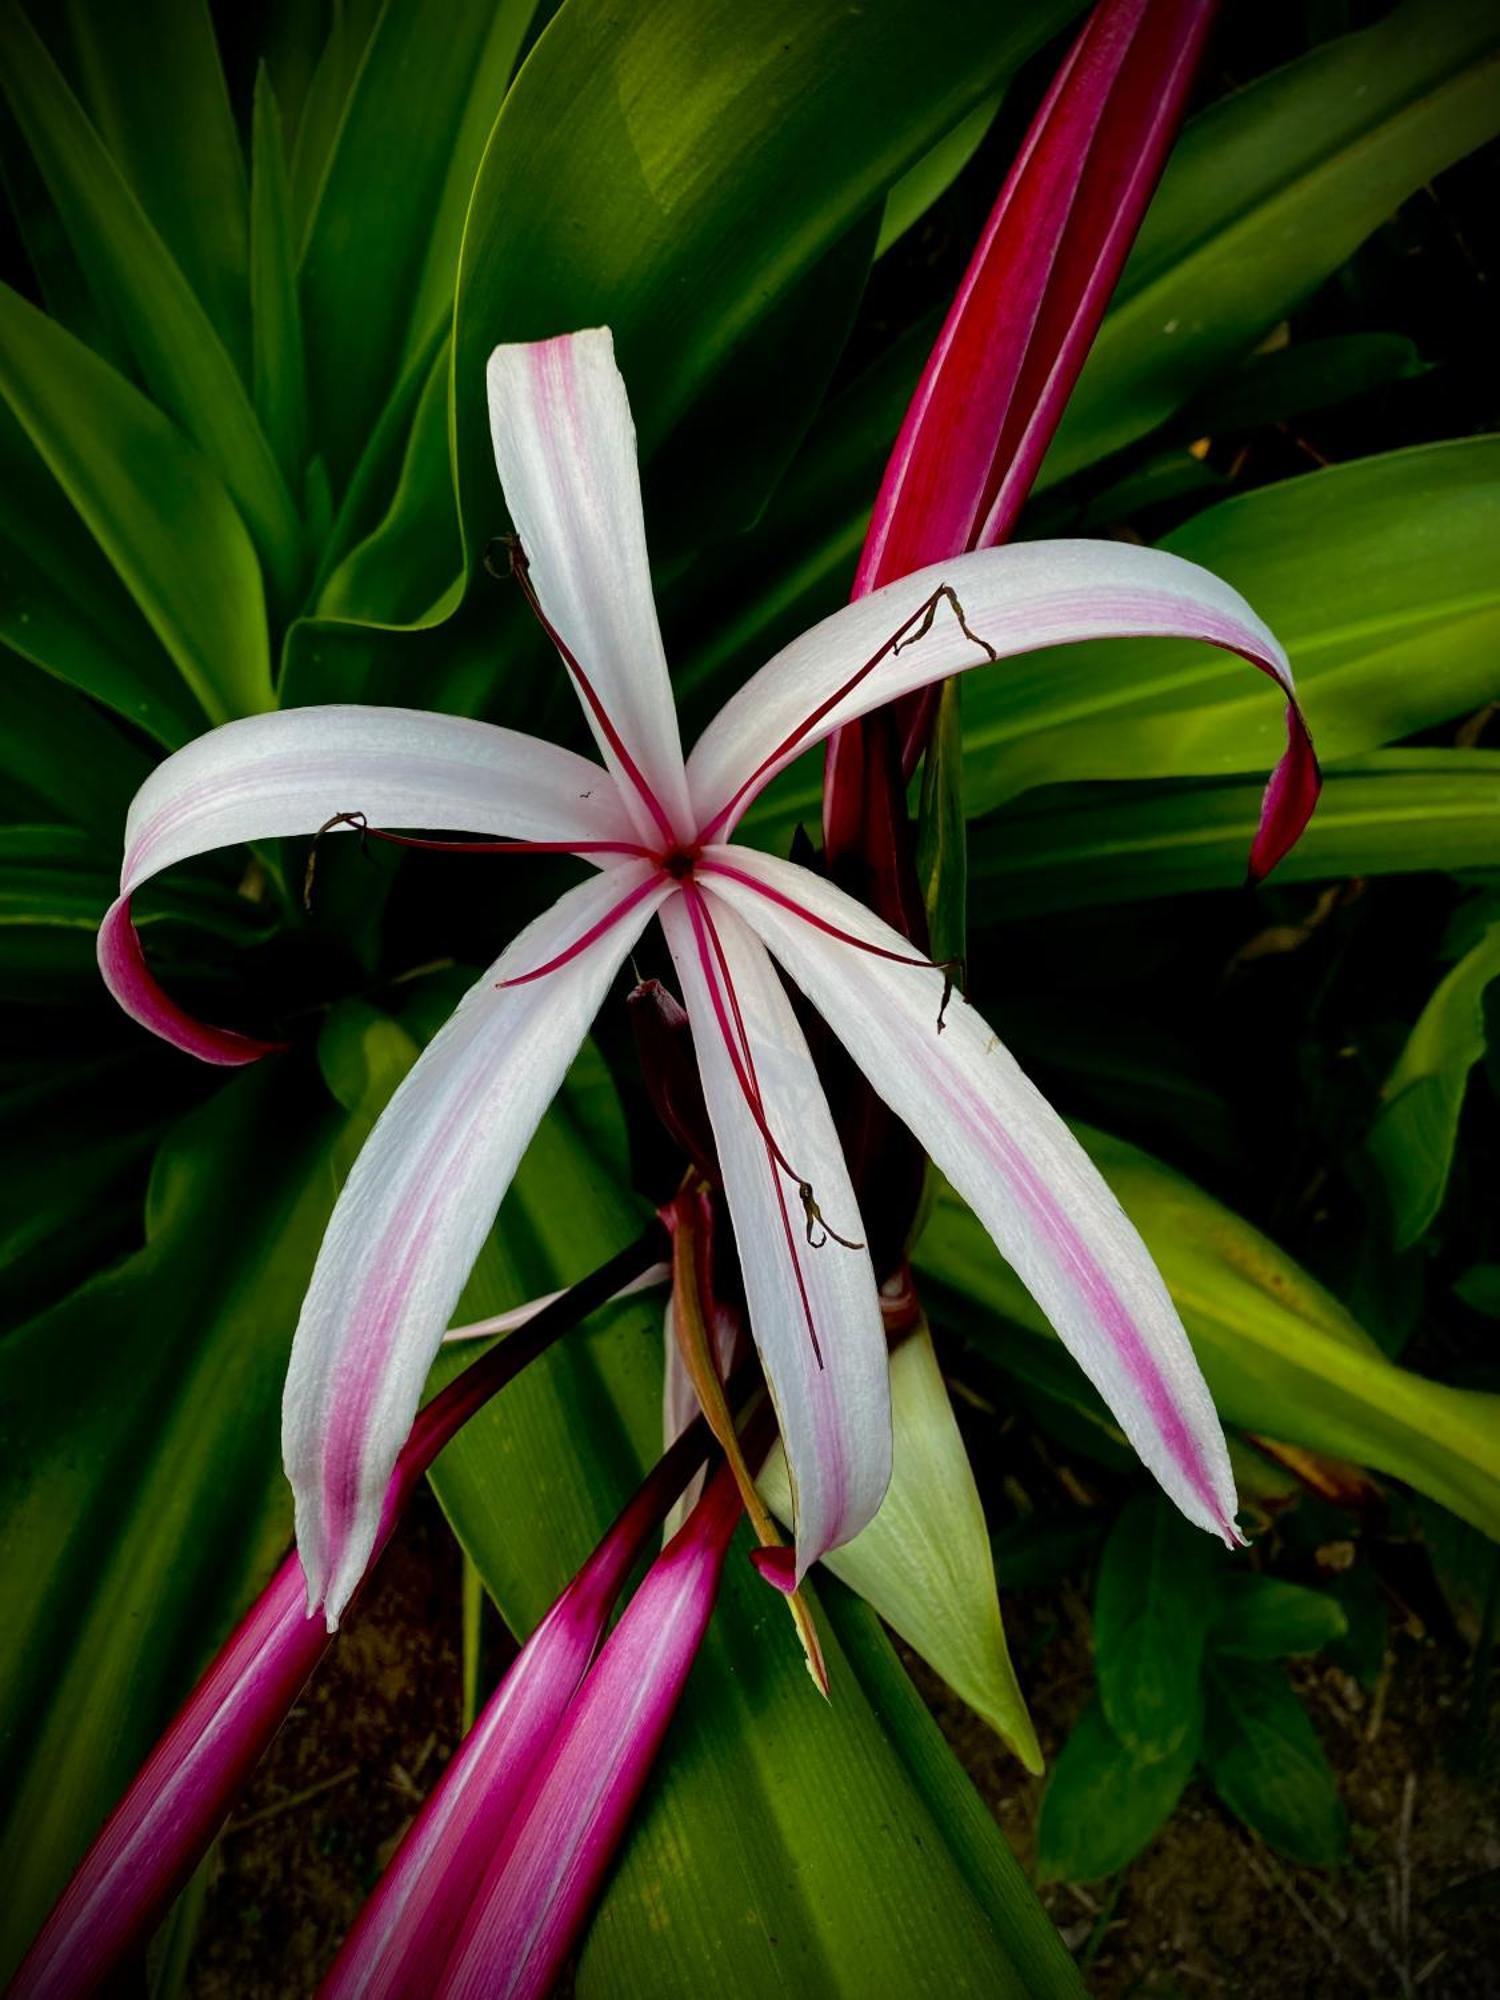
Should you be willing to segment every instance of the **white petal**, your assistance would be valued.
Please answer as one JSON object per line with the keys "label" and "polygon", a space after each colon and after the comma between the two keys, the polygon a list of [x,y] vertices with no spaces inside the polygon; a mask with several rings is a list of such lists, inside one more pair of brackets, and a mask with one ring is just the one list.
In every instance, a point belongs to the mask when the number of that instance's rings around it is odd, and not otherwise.
{"label": "white petal", "polygon": [[[685,897],[675,897],[661,913],[689,1013],[748,1300],[751,1327],[770,1385],[796,1489],[796,1576],[828,1549],[851,1538],[875,1514],[890,1471],[890,1417],[886,1343],[869,1255],[829,1238],[812,1248],[795,1185],[772,1162],[727,1050]],[[797,1172],[809,1182],[830,1228],[855,1241],[862,1234],[854,1194],[823,1091],[785,992],[759,940],[716,898],[705,898],[722,942],[770,1130]]]}
{"label": "white petal", "polygon": [[340,812],[363,813],[371,826],[393,829],[428,828],[532,840],[634,840],[634,832],[608,773],[582,757],[530,736],[473,720],[425,711],[354,705],[283,710],[234,721],[193,741],[160,764],[139,791],[128,814],[122,888],[127,893],[165,867],[219,847],[277,836],[313,833]]}
{"label": "white petal", "polygon": [[1121,636],[1178,636],[1240,651],[1291,693],[1291,672],[1279,643],[1236,591],[1204,569],[1166,552],[1100,541],[1058,541],[1011,545],[955,557],[872,592],[811,628],[751,677],[704,730],[687,764],[696,824],[713,838],[724,838],[752,798],[791,759],[858,716],[937,679],[989,663],[990,654],[967,635],[950,603],[938,603],[929,632],[887,655],[846,694],[838,691],[893,638],[941,585],[952,587],[968,626],[1001,658],[1077,640]]}
{"label": "white petal", "polygon": [[[524,932],[470,992],[397,1090],[366,1143],[342,1191],[318,1257],[293,1346],[283,1406],[283,1452],[296,1499],[298,1541],[314,1604],[322,1599],[334,1621],[360,1579],[372,1545],[387,1484],[454,1306],[523,1152],[583,1039],[611,981],[653,911],[673,887],[648,865],[627,863],[572,890]],[[596,931],[612,910],[640,891],[640,900],[560,969],[528,983],[497,990],[496,981],[530,971]]]}
{"label": "white petal", "polygon": [[493,443],[502,487],[542,609],[587,677],[619,740],[612,743],[597,711],[584,699],[588,721],[645,837],[659,838],[664,830],[627,773],[628,756],[679,838],[690,832],[680,735],[652,591],[639,484],[635,431],[608,329],[595,329],[536,343],[500,346],[491,354],[487,375]]}
{"label": "white petal", "polygon": [[[712,873],[713,890],[743,913],[845,1045],[876,1091],[908,1126],[974,1212],[1110,1406],[1138,1453],[1188,1519],[1236,1542],[1234,1480],[1217,1415],[1173,1303],[1141,1239],[1082,1148],[976,1012],[953,993],[938,1033],[944,979],[938,970],[893,963],[835,939],[740,880]],[[710,851],[709,857],[761,883],[820,918],[887,952],[910,956],[910,943],[849,897],[803,869],[737,848]]]}

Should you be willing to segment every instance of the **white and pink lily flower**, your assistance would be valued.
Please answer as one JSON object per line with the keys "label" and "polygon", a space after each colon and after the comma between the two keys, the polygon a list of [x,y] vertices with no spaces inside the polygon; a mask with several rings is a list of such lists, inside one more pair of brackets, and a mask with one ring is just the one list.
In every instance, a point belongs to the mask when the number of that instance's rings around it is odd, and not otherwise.
{"label": "white and pink lily flower", "polygon": [[796,1548],[783,1582],[859,1532],[881,1504],[892,1455],[886,1350],[875,1280],[829,1108],[777,968],[792,979],[992,1234],[1168,1493],[1194,1522],[1234,1542],[1235,1492],[1220,1426],[1176,1312],[1144,1246],[1080,1146],[944,973],[862,906],[810,871],[733,844],[736,825],[757,795],[792,760],[873,708],[953,674],[1058,643],[1114,636],[1179,636],[1236,651],[1292,692],[1283,650],[1235,590],[1165,552],[1085,540],[1013,545],[949,559],[859,598],[787,646],[737,692],[684,759],[651,588],[631,414],[607,330],[496,349],[488,385],[498,471],[522,550],[516,571],[576,686],[602,762],[489,723],[414,711],[343,705],[287,711],[233,721],[174,754],[148,780],[130,810],[121,894],[100,932],[101,967],[120,1003],[153,1031],[213,1062],[251,1061],[270,1045],[192,1021],[153,981],[130,922],[129,896],[159,870],[215,847],[349,824],[483,834],[514,850],[576,853],[596,871],[518,936],[467,996],[397,1091],[355,1165],[334,1213],[301,1314],[285,1391],[284,1447],[311,1601],[335,1622],[367,1566],[393,1468],[458,1296],[524,1151],[632,946],[653,917],[661,924],[683,988],[741,1261],[752,1329],[771,1389],[795,1492]]}

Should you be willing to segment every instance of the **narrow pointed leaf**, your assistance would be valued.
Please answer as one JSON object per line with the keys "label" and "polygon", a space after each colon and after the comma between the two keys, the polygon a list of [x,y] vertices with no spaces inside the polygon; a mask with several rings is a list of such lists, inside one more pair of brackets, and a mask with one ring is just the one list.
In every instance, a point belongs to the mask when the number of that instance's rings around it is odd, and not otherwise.
{"label": "narrow pointed leaf", "polygon": [[253,104],[249,250],[252,369],[251,378],[256,413],[284,475],[290,483],[301,477],[306,442],[306,382],[293,220],[282,123],[268,72],[263,67],[257,72]]}
{"label": "narrow pointed leaf", "polygon": [[211,722],[265,709],[272,701],[265,607],[259,565],[243,523],[214,469],[196,446],[127,381],[47,317],[6,288],[0,290],[0,392],[137,602]]}

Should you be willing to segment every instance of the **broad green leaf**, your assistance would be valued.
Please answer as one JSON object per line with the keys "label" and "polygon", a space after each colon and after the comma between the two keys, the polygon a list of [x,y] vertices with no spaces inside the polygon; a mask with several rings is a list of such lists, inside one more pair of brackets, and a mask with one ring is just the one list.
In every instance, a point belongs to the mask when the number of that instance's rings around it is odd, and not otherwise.
{"label": "broad green leaf", "polygon": [[[532,13],[535,0],[452,0],[436,33],[429,0],[387,0],[353,84],[320,187],[303,252],[302,279],[311,404],[316,436],[337,488],[344,483],[409,354],[426,347],[435,326],[450,307],[470,187]],[[549,192],[543,175],[528,186],[528,203]]]}
{"label": "broad green leaf", "polygon": [[253,101],[249,257],[253,397],[257,415],[285,477],[293,481],[301,472],[306,446],[306,382],[291,201],[281,121],[268,71],[263,64],[257,73]]}
{"label": "broad green leaf", "polygon": [[886,199],[874,255],[879,258],[926,214],[968,165],[993,123],[1003,94],[997,93],[979,104],[893,185]]}
{"label": "broad green leaf", "polygon": [[1335,335],[1297,341],[1252,357],[1244,366],[1216,383],[1182,413],[1181,426],[1195,436],[1249,430],[1335,404],[1427,372],[1414,343],[1403,335],[1373,332]]}
{"label": "broad green leaf", "polygon": [[1200,1677],[1205,1639],[1214,1608],[1214,1543],[1155,1492],[1134,1498],[1122,1512],[1104,1547],[1094,1593],[1093,1644],[1101,1707],[1109,1726],[1128,1752],[1144,1763],[1170,1758],[1196,1733],[1201,1715]]}
{"label": "broad green leaf", "polygon": [[170,748],[202,730],[204,715],[155,633],[24,430],[4,404],[0,402],[0,637],[37,667],[95,697]]}
{"label": "broad green leaf", "polygon": [[884,1636],[874,1612],[853,1593],[834,1583],[824,1585],[821,1599],[853,1670],[975,1893],[1004,1936],[1009,1954],[1031,1995],[1075,1995],[1083,1992],[1077,1969],[1004,1838],[998,1838],[995,1821]]}
{"label": "broad green leaf", "polygon": [[[1041,1754],[1006,1647],[985,1518],[967,1454],[925,1324],[901,1342],[890,1356],[894,1444],[891,1484],[875,1518],[853,1541],[823,1558],[827,1567],[871,1606],[1004,1740],[1030,1772],[1042,1770]],[[791,1491],[784,1454],[776,1450],[756,1482],[783,1523],[791,1523]]]}
{"label": "broad green leaf", "polygon": [[[1391,1363],[1334,1299],[1258,1230],[1142,1150],[1081,1126],[1080,1136],[1144,1239],[1177,1304],[1222,1418],[1245,1429],[1396,1476],[1500,1540],[1500,1396],[1432,1381]],[[976,1221],[946,1189],[942,1191],[917,1252],[919,1267],[939,1286],[1033,1334],[1051,1333]],[[1004,1359],[1007,1338],[969,1309],[963,1331]]]}
{"label": "broad green leaf", "polygon": [[[506,100],[480,169],[465,235],[459,283],[454,389],[461,507],[470,559],[503,524],[484,411],[483,361],[495,341],[535,338],[603,322],[613,327],[646,459],[722,371],[732,366],[761,323],[932,145],[989,94],[1073,10],[1067,0],[1036,0],[1001,13],[968,0],[850,12],[829,0],[779,0],[750,11],[724,0],[672,0],[624,12],[601,0],[568,0],[536,44]],[[795,438],[810,413],[801,352],[788,352],[780,398],[744,412],[745,436],[785,422]],[[821,327],[804,334],[821,361],[827,340]]]}
{"label": "broad green leaf", "polygon": [[1037,1871],[1040,1881],[1090,1882],[1118,1872],[1139,1854],[1172,1813],[1197,1761],[1201,1722],[1196,1708],[1191,1725],[1168,1755],[1151,1761],[1138,1758],[1113,1733],[1098,1702],[1091,1702],[1073,1729],[1057,1759],[1043,1797],[1037,1828]]}
{"label": "broad green leaf", "polygon": [[65,0],[59,14],[66,27],[68,57],[63,59],[90,120],[241,370],[248,353],[246,199],[244,164],[206,0],[137,0],[128,7],[100,6],[92,0]]}
{"label": "broad green leaf", "polygon": [[1347,1820],[1328,1761],[1312,1725],[1279,1666],[1223,1659],[1210,1662],[1202,1760],[1222,1800],[1235,1814],[1284,1856],[1311,1865],[1332,1866],[1342,1857],[1347,1841]]}
{"label": "broad green leaf", "polygon": [[1369,1136],[1368,1144],[1389,1196],[1397,1248],[1407,1248],[1421,1238],[1441,1209],[1452,1164],[1469,1073],[1486,1051],[1484,996],[1491,983],[1500,977],[1500,925],[1497,921],[1443,979],[1424,1008],[1384,1088],[1382,1107]]}
{"label": "broad green leaf", "polygon": [[201,446],[244,516],[281,595],[289,597],[299,568],[301,528],[295,508],[237,370],[201,304],[19,8],[13,4],[0,10],[0,77],[93,289],[129,344],[150,395]]}
{"label": "broad green leaf", "polygon": [[[1019,802],[969,830],[973,923],[1215,889],[1241,888],[1264,785],[1258,780],[1175,785],[1113,784],[1059,788]],[[1324,791],[1307,833],[1277,868],[1276,884],[1356,876],[1493,868],[1500,854],[1500,750],[1383,751],[1327,770]]]}
{"label": "broad green leaf", "polygon": [[1315,1652],[1343,1637],[1348,1631],[1348,1617],[1336,1599],[1326,1592],[1237,1568],[1220,1579],[1219,1598],[1209,1637],[1211,1649],[1220,1654],[1259,1661]]}
{"label": "broad green leaf", "polygon": [[351,92],[382,10],[383,0],[330,0],[327,16],[327,33],[306,84],[302,106],[288,135],[292,142],[290,169],[298,242],[304,242]]}
{"label": "broad green leaf", "polygon": [[1370,233],[1426,182],[1500,130],[1494,59],[1500,44],[1500,24],[1488,0],[1407,0],[1377,26],[1332,42],[1215,104],[1185,129],[1073,396],[1039,483],[1052,483],[1143,435],[1175,413],[1203,384],[1242,356],[1344,262]]}
{"label": "broad green leaf", "polygon": [[0,1840],[7,1890],[1,1928],[4,1965],[12,1966],[84,1847],[205,1661],[287,1543],[291,1510],[275,1443],[281,1383],[291,1331],[334,1190],[325,1153],[336,1124],[305,1074],[280,1063],[240,1076],[179,1128],[157,1163],[145,1249],[1,1344],[4,1512],[0,1611],[11,1640],[0,1668],[5,1814]]}
{"label": "broad green leaf", "polygon": [[19,659],[0,656],[0,774],[12,787],[25,789],[54,809],[57,817],[87,830],[111,850],[119,840],[129,802],[149,772],[150,762],[139,746],[71,689]]}
{"label": "broad green leaf", "polygon": [[[1167,536],[1160,546],[1203,566],[1241,591],[1286,647],[1320,755],[1330,761],[1351,757],[1471,710],[1494,692],[1494,652],[1500,641],[1500,439],[1481,438],[1414,448],[1336,467],[1220,502]],[[1056,649],[969,676],[965,694],[965,774],[970,811],[983,811],[1026,787],[1060,781],[1270,771],[1284,743],[1283,703],[1265,679],[1222,651],[1167,641],[1116,642]]]}
{"label": "broad green leaf", "polygon": [[0,392],[135,599],[211,722],[271,707],[268,643],[260,569],[244,526],[218,477],[198,449],[136,389],[54,322],[7,288],[0,288]]}

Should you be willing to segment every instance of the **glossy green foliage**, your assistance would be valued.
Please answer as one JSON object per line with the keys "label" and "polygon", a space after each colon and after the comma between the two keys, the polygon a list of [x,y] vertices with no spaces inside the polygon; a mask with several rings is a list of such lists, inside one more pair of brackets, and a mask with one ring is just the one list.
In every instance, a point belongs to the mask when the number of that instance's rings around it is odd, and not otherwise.
{"label": "glossy green foliage", "polygon": [[1198,1760],[1202,1705],[1196,1705],[1191,1721],[1172,1750],[1160,1758],[1146,1759],[1131,1751],[1112,1730],[1100,1705],[1093,1703],[1083,1713],[1060,1754],[1044,1796],[1037,1831],[1039,1876],[1045,1880],[1091,1881],[1113,1874],[1136,1858],[1175,1808]]}
{"label": "glossy green foliage", "polygon": [[1389,1194],[1397,1247],[1408,1247],[1420,1238],[1440,1209],[1450,1172],[1469,1073],[1484,1054],[1487,1043],[1483,1002],[1486,991],[1500,976],[1500,922],[1494,922],[1443,979],[1420,1016],[1386,1084],[1382,1108],[1370,1135],[1370,1147]]}
{"label": "glossy green foliage", "polygon": [[1347,1838],[1347,1819],[1328,1761],[1310,1720],[1279,1667],[1238,1662],[1211,1667],[1203,1746],[1204,1767],[1225,1804],[1254,1831],[1294,1861],[1328,1866],[1342,1858]]}
{"label": "glossy green foliage", "polygon": [[1106,1543],[1100,1564],[1094,1604],[1094,1643],[1101,1709],[1112,1732],[1139,1763],[1169,1759],[1197,1734],[1202,1715],[1198,1689],[1203,1650],[1213,1607],[1213,1543],[1158,1496],[1144,1496],[1125,1509]]}

